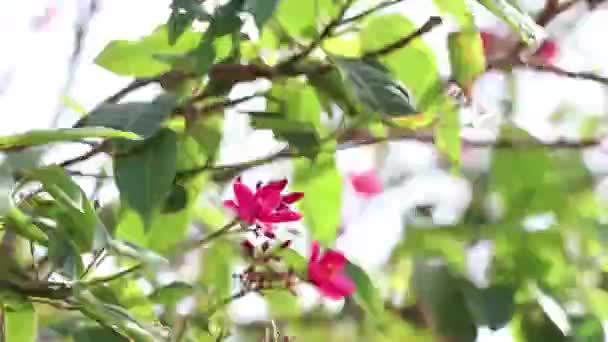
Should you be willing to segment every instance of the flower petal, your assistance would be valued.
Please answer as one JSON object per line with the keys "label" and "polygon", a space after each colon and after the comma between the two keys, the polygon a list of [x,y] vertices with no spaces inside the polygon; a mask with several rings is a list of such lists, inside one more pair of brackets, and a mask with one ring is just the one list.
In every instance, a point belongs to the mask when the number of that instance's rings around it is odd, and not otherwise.
{"label": "flower petal", "polygon": [[281,198],[280,191],[270,188],[266,188],[266,190],[262,189],[258,190],[255,195],[258,202],[262,208],[262,210],[269,212],[273,211],[278,208],[281,203]]}
{"label": "flower petal", "polygon": [[269,182],[268,184],[263,187],[270,188],[276,190],[280,192],[284,190],[288,183],[288,181],[285,177],[285,179],[278,180]]}
{"label": "flower petal", "polygon": [[349,177],[352,185],[355,191],[360,194],[366,196],[372,196],[379,193],[383,191],[383,187],[382,183],[375,170],[371,168],[371,170],[356,174],[351,174]]}
{"label": "flower petal", "polygon": [[285,204],[290,204],[294,203],[304,197],[304,193],[302,192],[292,192],[282,196],[282,202],[287,203]]}
{"label": "flower petal", "polygon": [[247,207],[252,206],[255,202],[255,198],[254,194],[250,188],[246,185],[240,182],[235,182],[233,185],[233,189],[238,205],[242,207]]}
{"label": "flower petal", "polygon": [[[309,261],[311,263],[315,262],[318,260],[320,253],[320,246],[319,242],[315,240],[316,241],[312,241],[311,248],[311,253]],[[309,264],[309,268],[310,270],[310,266]]]}
{"label": "flower petal", "polygon": [[224,207],[232,209],[236,211],[238,209],[238,205],[232,200],[227,200],[223,202]]}
{"label": "flower petal", "polygon": [[347,261],[346,257],[341,253],[337,251],[333,250],[328,250],[320,257],[319,263],[339,273],[344,267]]}
{"label": "flower petal", "polygon": [[332,299],[340,299],[345,296],[351,295],[356,289],[354,282],[350,279],[342,275],[338,275],[321,283],[317,285],[320,291],[323,295]]}
{"label": "flower petal", "polygon": [[284,210],[280,211],[276,211],[271,213],[263,212],[258,215],[258,219],[263,222],[272,223],[292,222],[300,220],[303,216],[299,213],[294,211],[288,210]]}

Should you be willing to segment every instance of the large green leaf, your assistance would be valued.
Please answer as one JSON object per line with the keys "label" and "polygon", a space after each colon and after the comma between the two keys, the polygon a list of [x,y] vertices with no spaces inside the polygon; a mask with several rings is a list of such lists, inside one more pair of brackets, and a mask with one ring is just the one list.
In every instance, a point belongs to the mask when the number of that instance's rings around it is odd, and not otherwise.
{"label": "large green leaf", "polygon": [[137,147],[126,155],[115,158],[114,169],[116,183],[122,199],[132,208],[136,210],[143,220],[145,228],[149,228],[150,221],[153,210],[160,207],[170,191],[176,172],[177,149],[176,134],[172,130],[164,129],[152,138],[147,140],[141,147]]}
{"label": "large green leaf", "polygon": [[[120,238],[149,248],[159,253],[166,254],[172,252],[176,245],[184,240],[193,217],[199,193],[208,178],[204,173],[196,177],[191,177],[182,183],[174,184],[171,189],[178,187],[183,188],[185,197],[185,202],[183,207],[173,211],[167,211],[172,191],[162,202],[162,206],[153,210],[149,227],[144,229],[143,222],[133,210],[125,207],[121,208],[118,225],[116,229],[116,236]],[[205,146],[189,135],[179,135],[177,143],[177,157],[176,164],[179,169],[190,169],[204,164],[209,156],[214,153],[214,139],[220,139],[221,135],[202,137],[200,141],[206,141]],[[211,131],[202,127],[196,127],[189,130],[193,134],[218,133],[218,131]]]}
{"label": "large green leaf", "polygon": [[88,127],[86,128],[71,128],[40,130],[34,130],[21,134],[0,137],[0,150],[14,149],[59,142],[79,140],[89,138],[113,138],[136,139],[141,139],[138,135],[132,132],[127,132],[109,128],[94,128]]}
{"label": "large green leaf", "polygon": [[158,60],[154,56],[158,54],[179,54],[184,53],[196,47],[200,41],[201,33],[186,29],[174,45],[170,44],[167,26],[163,25],[156,29],[149,35],[142,38],[136,41],[118,40],[110,42],[96,58],[95,63],[117,74],[125,76],[146,77],[152,77],[170,70],[171,66]]}
{"label": "large green leaf", "polygon": [[480,3],[495,15],[503,20],[517,32],[518,32],[522,40],[529,45],[538,45],[546,36],[544,29],[540,26],[528,15],[522,12],[507,0],[476,0]]}
{"label": "large green leaf", "polygon": [[[441,92],[441,82],[433,50],[421,39],[415,39],[405,47],[380,58],[381,62],[386,65],[396,78],[404,84],[413,99],[414,106],[418,109],[424,111],[436,98]],[[360,33],[361,45],[367,51],[373,51],[399,40],[416,30],[417,26],[404,16],[400,14],[385,14],[387,15],[376,16],[369,20]]]}
{"label": "large green leaf", "polygon": [[336,62],[346,75],[348,79],[354,87],[354,91],[360,102],[366,106],[370,111],[391,116],[399,116],[415,114],[417,110],[410,104],[410,100],[406,90],[394,80],[383,66],[376,62],[350,58],[343,58],[335,57]]}
{"label": "large green leaf", "polygon": [[3,310],[3,321],[4,341],[19,342],[34,342],[38,340],[38,323],[36,311],[32,303],[28,300],[24,298],[20,300],[16,300],[4,301]]}
{"label": "large green leaf", "polygon": [[153,304],[144,293],[142,288],[137,281],[128,277],[123,277],[96,286],[91,289],[94,295],[105,303],[119,306],[128,311],[134,318],[142,320],[151,321],[156,318],[153,308]]}
{"label": "large green leaf", "polygon": [[325,245],[331,245],[336,238],[338,229],[340,222],[340,214],[342,190],[342,180],[340,174],[337,169],[335,160],[333,154],[323,154],[312,160],[305,159],[295,160],[295,169],[294,190],[304,192],[305,196],[299,203],[299,209],[302,210],[305,222],[310,229],[313,239],[318,240]]}
{"label": "large green leaf", "polygon": [[90,250],[93,246],[97,229],[102,229],[101,224],[97,216],[95,209],[82,190],[66,173],[63,168],[56,166],[51,166],[43,168],[37,169],[24,172],[21,186],[33,181],[40,182],[47,193],[51,195],[58,205],[60,210],[55,218],[58,222],[58,228],[61,229],[78,248],[80,252],[85,252]]}
{"label": "large green leaf", "polygon": [[74,342],[127,342],[127,339],[117,334],[111,330],[107,328],[99,326],[84,326],[76,329],[71,336]]}
{"label": "large green leaf", "polygon": [[155,134],[159,129],[164,120],[168,118],[177,104],[175,96],[167,94],[159,95],[153,102],[135,102],[116,104],[103,104],[101,105],[79,121],[76,125],[77,127],[90,126],[96,126],[107,127],[136,133],[143,137],[147,138]]}

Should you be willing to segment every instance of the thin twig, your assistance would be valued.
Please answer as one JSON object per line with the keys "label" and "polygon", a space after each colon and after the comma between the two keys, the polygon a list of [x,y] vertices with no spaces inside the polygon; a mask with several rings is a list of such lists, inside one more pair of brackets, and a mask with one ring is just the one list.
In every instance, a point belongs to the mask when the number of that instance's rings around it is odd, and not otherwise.
{"label": "thin twig", "polygon": [[118,102],[127,95],[132,92],[136,90],[151,84],[155,83],[160,82],[161,78],[159,77],[153,77],[149,78],[143,78],[134,80],[129,84],[125,87],[109,97],[101,103],[103,104],[116,103]]}
{"label": "thin twig", "polygon": [[604,85],[608,85],[608,78],[604,77],[588,72],[576,72],[568,71],[553,65],[545,64],[525,63],[521,64],[526,67],[537,71],[544,72],[552,73],[556,75],[561,76],[582,80],[586,80],[598,82]]}
{"label": "thin twig", "polygon": [[378,49],[370,51],[366,53],[361,57],[364,59],[371,59],[388,54],[404,47],[414,40],[429,32],[441,24],[442,24],[442,19],[437,16],[431,16],[428,21],[419,28],[407,36],[393,43]]}
{"label": "thin twig", "polygon": [[345,13],[351,6],[354,2],[354,0],[347,0],[343,5],[340,10],[337,16],[333,19],[324,28],[317,38],[310,43],[305,49],[298,53],[292,56],[282,63],[276,68],[280,70],[287,68],[294,65],[301,60],[306,57],[323,42],[323,40],[329,37],[335,28],[339,26]]}
{"label": "thin twig", "polygon": [[390,0],[392,1],[388,1],[382,2],[375,6],[358,14],[344,19],[339,22],[337,26],[341,26],[352,22],[360,20],[378,11],[404,1],[405,0]]}
{"label": "thin twig", "polygon": [[66,160],[58,164],[60,166],[66,168],[64,167],[70,166],[77,163],[85,161],[94,156],[102,152],[106,145],[107,144],[103,143],[99,145],[98,145],[90,150],[86,153],[82,155]]}
{"label": "thin twig", "polygon": [[176,250],[181,254],[204,245],[224,235],[229,232],[231,228],[232,228],[238,223],[238,219],[235,219],[230,222],[221,228],[213,232],[202,238],[193,240],[187,240]]}
{"label": "thin twig", "polygon": [[88,285],[93,285],[97,284],[110,282],[120,278],[124,276],[134,272],[137,271],[143,267],[143,264],[137,264],[122,271],[106,276],[92,279],[88,281],[84,282]]}

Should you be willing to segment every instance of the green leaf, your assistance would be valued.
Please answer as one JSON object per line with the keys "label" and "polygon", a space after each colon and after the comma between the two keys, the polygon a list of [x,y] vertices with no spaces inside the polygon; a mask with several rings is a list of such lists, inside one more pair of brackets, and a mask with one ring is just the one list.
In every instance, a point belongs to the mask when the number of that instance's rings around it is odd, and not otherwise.
{"label": "green leaf", "polygon": [[[412,98],[412,105],[420,111],[425,111],[429,105],[433,103],[442,91],[441,81],[434,52],[422,39],[415,39],[405,47],[380,58],[380,60],[407,89]],[[388,14],[372,17],[362,29],[360,34],[361,46],[367,51],[372,51],[386,46],[414,32],[418,27],[402,14]]]}
{"label": "green leaf", "polygon": [[150,220],[153,210],[161,206],[171,189],[176,172],[177,148],[177,138],[175,132],[165,128],[152,138],[147,140],[141,148],[136,148],[136,152],[131,152],[124,156],[116,157],[114,165],[114,171],[116,183],[122,199],[126,201],[130,207],[136,210],[142,218],[145,228],[149,228]]}
{"label": "green leaf", "polygon": [[265,23],[271,18],[278,4],[279,4],[279,0],[268,0],[264,1],[250,0],[246,0],[245,9],[253,15],[256,25],[261,32]]}
{"label": "green leaf", "polygon": [[449,35],[448,40],[449,58],[452,71],[452,78],[457,81],[459,85],[469,92],[475,79],[486,70],[485,55],[481,39],[479,33],[475,30],[470,30],[466,31],[454,32]]}
{"label": "green leaf", "polygon": [[436,127],[435,132],[435,138],[436,144],[440,151],[446,154],[449,159],[454,163],[456,167],[460,166],[461,145],[460,130],[460,120],[458,108],[456,106],[450,98],[445,97],[442,102],[437,105],[439,109],[440,115],[439,122]]}
{"label": "green leaf", "polygon": [[101,105],[79,121],[76,125],[77,127],[90,126],[97,126],[106,127],[133,132],[145,138],[151,137],[160,129],[161,125],[170,115],[177,105],[177,100],[175,96],[167,94],[159,95],[153,102],[135,102],[116,104],[111,104],[107,103]]}
{"label": "green leaf", "polygon": [[295,191],[301,191],[305,193],[304,198],[298,202],[298,208],[303,211],[304,220],[311,232],[312,239],[318,240],[325,245],[331,245],[337,236],[338,227],[340,223],[340,213],[342,189],[342,180],[340,174],[337,169],[333,154],[323,154],[312,160],[299,159],[295,161],[295,177],[293,186]]}
{"label": "green leaf", "polygon": [[68,141],[72,141],[90,138],[121,138],[134,140],[140,138],[137,134],[110,128],[62,128],[64,129],[33,130],[26,133],[9,136],[0,136],[0,150],[5,150],[29,147],[39,145]]}
{"label": "green leaf", "polygon": [[4,313],[3,317],[4,324],[3,328],[4,332],[4,341],[19,342],[33,342],[37,341],[38,335],[38,325],[36,312],[32,303],[24,297],[21,301],[12,301],[4,303]]}
{"label": "green leaf", "polygon": [[474,19],[470,7],[469,0],[433,0],[436,6],[442,11],[453,15],[456,19],[461,28],[471,28],[475,27]]}
{"label": "green leaf", "polygon": [[[159,253],[164,254],[172,252],[176,245],[184,240],[194,216],[199,193],[207,180],[207,174],[202,174],[195,177],[190,177],[185,181],[172,185],[172,189],[182,186],[185,191],[185,206],[180,210],[167,213],[167,201],[171,200],[171,193],[162,202],[163,207],[153,211],[148,229],[144,229],[143,222],[137,214],[130,208],[123,207],[120,212],[119,222],[115,232],[117,237],[149,248]],[[198,142],[192,135],[179,135],[177,143],[177,159],[176,164],[179,169],[189,169],[206,164],[209,151],[204,150],[208,148],[214,149],[211,145],[205,146]],[[209,136],[203,140],[213,145],[213,138]],[[198,132],[202,134],[208,131],[204,130],[188,130],[193,133]],[[214,138],[222,138],[219,134]]]}
{"label": "green leaf", "polygon": [[230,0],[229,2],[217,8],[211,21],[210,25],[205,33],[205,40],[212,40],[218,37],[238,32],[240,29],[243,23],[239,15],[245,3],[245,0]]}
{"label": "green leaf", "polygon": [[150,295],[150,299],[155,302],[160,303],[167,305],[173,305],[182,299],[193,294],[194,292],[193,286],[185,282],[177,281],[157,289]]}
{"label": "green leaf", "polygon": [[295,38],[313,38],[316,34],[316,28],[317,14],[314,1],[286,0],[281,0],[276,11],[276,17],[281,26],[282,26],[289,35]]}
{"label": "green leaf", "polygon": [[506,0],[476,0],[496,16],[503,20],[517,32],[518,32],[523,42],[529,45],[539,45],[544,39],[547,36],[543,28],[536,23],[533,18],[521,11]]}
{"label": "green leaf", "polygon": [[375,287],[371,279],[365,271],[355,264],[349,261],[346,266],[346,275],[356,284],[356,289],[352,296],[357,303],[363,308],[371,319],[381,322],[384,314],[384,303],[379,292]]}
{"label": "green leaf", "polygon": [[201,33],[190,30],[185,31],[174,45],[170,44],[168,30],[165,24],[156,29],[149,35],[144,37],[137,41],[118,40],[110,42],[96,58],[94,63],[112,72],[123,76],[146,77],[153,77],[170,70],[171,66],[158,60],[154,56],[157,54],[181,54],[189,51],[197,46],[201,38]]}
{"label": "green leaf", "polygon": [[335,57],[336,62],[346,75],[348,80],[353,84],[354,92],[362,104],[364,104],[370,111],[391,116],[399,116],[415,114],[417,112],[410,103],[409,96],[407,92],[402,86],[395,82],[385,68],[376,62],[350,58],[343,58]]}
{"label": "green leaf", "polygon": [[514,337],[528,341],[549,341],[564,342],[568,339],[563,335],[561,331],[545,313],[540,306],[533,304],[528,304],[520,308],[512,324],[512,329]]}
{"label": "green leaf", "polygon": [[112,253],[119,256],[126,257],[139,261],[153,268],[157,269],[161,267],[166,267],[170,264],[168,260],[154,252],[137,245],[128,241],[124,241],[117,239],[111,239],[108,243],[108,247]]}
{"label": "green leaf", "polygon": [[58,166],[51,166],[43,168],[37,169],[24,172],[22,182],[20,187],[30,182],[35,181],[40,182],[47,193],[51,195],[62,209],[62,211],[57,218],[60,222],[59,227],[75,244],[78,248],[79,252],[87,252],[93,247],[93,243],[95,239],[96,230],[101,228],[101,223],[91,202],[87,199],[86,195],[78,185],[65,173],[64,169]]}
{"label": "green leaf", "polygon": [[427,316],[433,326],[436,333],[441,336],[448,336],[456,341],[474,341],[477,333],[477,329],[470,314],[467,310],[463,310],[466,306],[466,302],[463,294],[458,284],[461,280],[452,274],[445,266],[431,265],[427,262],[420,260],[415,264],[413,278],[413,287],[416,295],[428,316]]}
{"label": "green leaf", "polygon": [[468,282],[463,282],[463,289],[467,306],[478,326],[486,326],[494,330],[504,327],[511,319],[514,313],[515,307],[514,289],[510,287],[502,285],[495,285],[488,288],[481,289],[476,287]]}

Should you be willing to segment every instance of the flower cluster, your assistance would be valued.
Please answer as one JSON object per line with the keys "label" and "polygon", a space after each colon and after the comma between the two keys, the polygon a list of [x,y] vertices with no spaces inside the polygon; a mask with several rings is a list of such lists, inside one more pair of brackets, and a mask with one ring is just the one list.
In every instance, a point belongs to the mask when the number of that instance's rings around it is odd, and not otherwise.
{"label": "flower cluster", "polygon": [[[280,241],[273,232],[274,224],[278,223],[293,222],[301,219],[302,215],[292,209],[291,205],[299,200],[305,195],[301,192],[293,192],[282,194],[288,183],[286,179],[270,182],[266,184],[258,183],[254,191],[242,182],[241,178],[237,178],[233,185],[234,200],[225,201],[224,205],[234,211],[242,223],[255,225],[254,231],[258,237],[261,233],[268,239],[257,245],[247,239],[241,244],[246,256],[252,260],[251,264],[243,273],[238,276],[245,291],[260,291],[279,287],[287,289],[295,293],[293,286],[295,285],[295,272],[291,268],[286,272],[278,271],[272,267],[271,263],[283,261],[276,253],[289,247],[292,240]],[[350,295],[355,291],[355,284],[343,273],[347,261],[342,253],[332,250],[327,250],[321,255],[319,242],[313,241],[311,254],[307,267],[307,279],[316,286],[322,294],[330,298],[337,299]],[[378,190],[376,186],[372,186],[374,191]]]}

